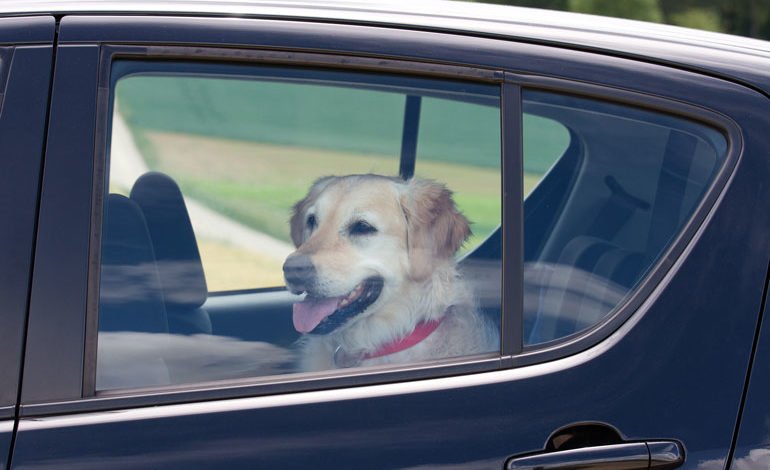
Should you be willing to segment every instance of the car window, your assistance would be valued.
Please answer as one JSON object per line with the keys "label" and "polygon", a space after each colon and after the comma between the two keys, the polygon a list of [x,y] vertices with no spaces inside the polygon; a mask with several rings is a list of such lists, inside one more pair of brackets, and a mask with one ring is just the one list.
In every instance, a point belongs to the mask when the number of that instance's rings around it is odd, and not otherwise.
{"label": "car window", "polygon": [[523,112],[523,149],[525,157],[523,163],[524,196],[528,196],[542,180],[546,174],[565,152],[569,146],[571,137],[569,131],[565,125],[556,120],[530,113]]}
{"label": "car window", "polygon": [[[602,101],[544,92],[528,90],[523,93],[524,112],[539,117],[524,125],[525,169],[539,167],[535,178],[542,180],[525,202],[525,256],[524,341],[529,345],[545,343],[581,332],[599,323],[626,299],[674,240],[694,212],[725,159],[727,144],[722,133],[696,121],[666,114]],[[550,151],[533,144],[552,140],[561,155],[555,165],[542,156]]]}
{"label": "car window", "polygon": [[[101,390],[187,383],[494,353],[499,347],[501,246],[489,236],[499,228],[501,210],[499,85],[346,71],[244,65],[121,61],[113,68],[108,176],[102,230],[96,389]],[[442,335],[454,330],[468,333],[456,347],[440,346]]]}

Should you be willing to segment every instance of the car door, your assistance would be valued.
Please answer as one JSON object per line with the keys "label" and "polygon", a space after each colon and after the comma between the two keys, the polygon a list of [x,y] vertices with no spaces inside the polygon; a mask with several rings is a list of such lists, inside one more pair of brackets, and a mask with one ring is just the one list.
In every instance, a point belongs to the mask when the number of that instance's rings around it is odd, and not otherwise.
{"label": "car door", "polygon": [[0,81],[3,91],[0,95],[0,139],[3,143],[3,157],[0,164],[0,211],[4,220],[0,229],[2,267],[0,271],[3,312],[0,316],[1,345],[0,374],[0,460],[4,466],[8,463],[15,423],[23,347],[23,338],[28,298],[39,186],[50,80],[52,47],[55,23],[52,17],[6,18],[0,20]]}
{"label": "car door", "polygon": [[[394,28],[257,19],[69,16],[60,20],[18,427],[13,467],[305,468],[543,468],[568,461],[654,463],[696,468],[728,461],[767,278],[769,218],[754,201],[766,199],[766,165],[765,96],[728,81],[640,61],[501,40]],[[187,227],[195,209],[179,193],[215,208],[210,190],[221,168],[235,168],[227,183],[244,175],[268,175],[282,190],[294,183],[284,178],[306,171],[309,160],[324,170],[445,178],[460,207],[486,227],[457,262],[476,291],[480,310],[500,325],[498,351],[395,366],[338,368],[314,373],[281,369],[282,352],[295,353],[290,308],[295,299],[271,281],[212,292],[210,272],[175,256],[204,249],[199,228],[155,236],[156,219]],[[176,183],[149,191],[150,200],[187,208],[181,214],[156,217],[146,210],[136,178],[127,187],[116,180],[118,112],[126,119],[155,179]],[[252,155],[255,147],[241,147],[252,137],[268,150],[267,166],[246,171],[232,155]],[[321,152],[289,166],[297,151],[335,133],[334,156]],[[344,105],[371,113],[338,125],[332,109]],[[396,136],[390,151],[368,148],[389,132]],[[367,155],[361,170],[338,152]],[[247,217],[235,206],[219,210],[242,222]],[[381,124],[395,94],[399,103],[387,125]],[[474,207],[474,195],[484,187],[494,191]],[[248,196],[277,202],[284,192]],[[172,293],[167,284],[177,278],[185,281]],[[370,157],[377,152],[397,155],[381,161]],[[256,115],[242,130],[238,117]],[[208,184],[191,184],[196,175]]]}
{"label": "car door", "polygon": [[739,469],[760,468],[768,466],[768,455],[766,438],[768,422],[768,408],[763,398],[768,387],[767,366],[768,357],[767,344],[768,333],[767,310],[766,305],[765,308],[760,331],[757,336],[757,347],[752,362],[751,373],[746,394],[746,400],[742,411],[737,434],[735,450],[730,463],[731,468]]}

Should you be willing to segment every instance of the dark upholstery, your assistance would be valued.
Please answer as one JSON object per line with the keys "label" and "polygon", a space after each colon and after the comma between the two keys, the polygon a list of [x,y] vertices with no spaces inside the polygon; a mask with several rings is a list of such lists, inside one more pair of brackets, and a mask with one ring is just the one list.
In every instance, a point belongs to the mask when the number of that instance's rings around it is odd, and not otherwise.
{"label": "dark upholstery", "polygon": [[98,390],[167,385],[171,383],[168,367],[165,359],[164,346],[167,340],[168,325],[158,272],[154,262],[154,253],[143,214],[134,202],[122,195],[108,194],[106,202],[102,239],[100,289],[98,354],[96,369],[96,386]]}
{"label": "dark upholstery", "polygon": [[157,172],[149,172],[140,177],[135,183],[131,192],[131,200],[136,202],[144,214],[153,246],[171,332],[184,334],[211,333],[211,322],[207,313],[199,307],[206,301],[208,292],[198,247],[183,196],[177,184],[167,175]]}
{"label": "dark upholstery", "polygon": [[135,203],[123,196],[115,194],[109,194],[107,200],[104,226],[102,238],[100,300],[99,330],[103,332],[113,332],[122,331],[152,333],[165,333],[168,328],[158,272],[154,263],[153,249],[145,221],[141,211]]}

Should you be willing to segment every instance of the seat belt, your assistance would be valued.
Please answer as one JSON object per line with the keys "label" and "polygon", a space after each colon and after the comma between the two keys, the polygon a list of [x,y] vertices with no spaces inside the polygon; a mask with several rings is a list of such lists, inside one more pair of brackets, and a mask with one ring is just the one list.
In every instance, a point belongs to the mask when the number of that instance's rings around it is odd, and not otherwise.
{"label": "seat belt", "polygon": [[594,219],[587,234],[594,237],[608,241],[611,241],[614,237],[631,217],[636,210],[649,210],[651,205],[647,202],[628,193],[617,181],[613,176],[609,175],[604,178],[604,182],[612,193]]}

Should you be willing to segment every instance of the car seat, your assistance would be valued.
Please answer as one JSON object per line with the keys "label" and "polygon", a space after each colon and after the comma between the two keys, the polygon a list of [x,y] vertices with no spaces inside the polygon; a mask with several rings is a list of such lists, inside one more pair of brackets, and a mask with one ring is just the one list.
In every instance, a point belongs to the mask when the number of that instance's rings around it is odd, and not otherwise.
{"label": "car seat", "polygon": [[158,172],[149,172],[137,179],[131,191],[130,197],[141,209],[146,220],[155,255],[169,326],[169,332],[180,334],[211,334],[212,330],[211,320],[207,312],[201,307],[207,299],[208,291],[198,246],[182,193],[174,180],[165,174]]}
{"label": "car seat", "polygon": [[[168,328],[167,318],[161,290],[159,274],[155,264],[153,248],[143,214],[136,204],[124,196],[110,193],[106,200],[102,239],[98,331],[98,357],[96,371],[96,387],[100,390],[129,387],[165,385],[170,383],[169,370],[163,357]],[[137,342],[142,342],[142,348],[131,347]]]}

